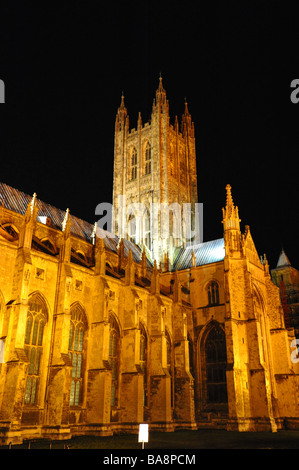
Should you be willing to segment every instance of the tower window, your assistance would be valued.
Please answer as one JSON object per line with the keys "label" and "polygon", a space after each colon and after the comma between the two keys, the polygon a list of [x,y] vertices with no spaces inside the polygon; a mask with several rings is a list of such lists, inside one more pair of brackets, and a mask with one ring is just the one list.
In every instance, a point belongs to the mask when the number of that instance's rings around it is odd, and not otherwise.
{"label": "tower window", "polygon": [[132,153],[131,160],[131,180],[135,180],[137,177],[137,152],[136,148],[134,148]]}
{"label": "tower window", "polygon": [[144,228],[144,242],[148,249],[151,250],[152,246],[151,237],[151,224],[150,213],[148,212],[147,211],[145,215]]}
{"label": "tower window", "polygon": [[218,284],[214,281],[213,281],[209,284],[208,289],[208,305],[218,305],[219,303],[219,288]]}
{"label": "tower window", "polygon": [[149,142],[147,142],[145,152],[145,175],[147,175],[151,173],[151,146]]}
{"label": "tower window", "polygon": [[136,224],[136,220],[135,216],[131,215],[129,218],[128,224],[128,228],[129,240],[134,243],[136,243],[136,228],[137,230]]}

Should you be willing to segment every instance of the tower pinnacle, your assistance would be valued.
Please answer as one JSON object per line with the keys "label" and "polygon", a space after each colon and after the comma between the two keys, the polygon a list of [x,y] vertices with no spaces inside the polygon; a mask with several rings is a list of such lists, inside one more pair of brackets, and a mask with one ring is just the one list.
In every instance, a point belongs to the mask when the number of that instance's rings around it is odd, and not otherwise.
{"label": "tower pinnacle", "polygon": [[234,205],[234,204],[231,192],[231,186],[227,183],[226,190],[226,207],[222,209],[223,213],[223,218],[224,230],[231,229],[235,229],[240,230],[240,221],[238,211],[238,207]]}
{"label": "tower pinnacle", "polygon": [[231,216],[234,205],[232,196],[231,191],[231,187],[228,183],[226,186],[226,209],[228,213],[229,216]]}

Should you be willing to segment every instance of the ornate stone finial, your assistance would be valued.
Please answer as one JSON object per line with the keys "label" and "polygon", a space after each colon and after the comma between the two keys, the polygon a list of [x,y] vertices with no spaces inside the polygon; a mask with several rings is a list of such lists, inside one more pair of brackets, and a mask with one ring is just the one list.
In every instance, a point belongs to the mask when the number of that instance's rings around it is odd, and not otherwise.
{"label": "ornate stone finial", "polygon": [[32,198],[30,202],[27,207],[27,209],[25,215],[25,221],[28,222],[34,215],[34,211],[35,211],[37,206],[36,205],[36,197],[37,197],[36,193],[34,193]]}
{"label": "ornate stone finial", "polygon": [[138,120],[137,124],[138,128],[141,128],[142,127],[142,123],[141,112],[139,112],[138,116]]}
{"label": "ornate stone finial", "polygon": [[124,107],[125,106],[124,103],[124,91],[122,91],[121,98],[121,103],[120,107]]}
{"label": "ornate stone finial", "polygon": [[64,219],[62,223],[62,231],[64,232],[66,239],[69,236],[70,232],[70,221],[69,208],[67,208]]}
{"label": "ornate stone finial", "polygon": [[234,205],[231,192],[231,187],[228,183],[226,186],[227,197],[226,195],[226,206],[229,207],[234,207]]}
{"label": "ornate stone finial", "polygon": [[97,230],[97,222],[95,222],[94,225],[93,230],[91,236],[93,246],[94,245],[95,245],[96,236]]}
{"label": "ornate stone finial", "polygon": [[196,267],[196,257],[193,250],[192,249],[191,256],[191,263],[192,267]]}
{"label": "ornate stone finial", "polygon": [[188,115],[191,113],[189,113],[187,100],[185,96],[184,102],[185,104],[184,115],[190,116]]}

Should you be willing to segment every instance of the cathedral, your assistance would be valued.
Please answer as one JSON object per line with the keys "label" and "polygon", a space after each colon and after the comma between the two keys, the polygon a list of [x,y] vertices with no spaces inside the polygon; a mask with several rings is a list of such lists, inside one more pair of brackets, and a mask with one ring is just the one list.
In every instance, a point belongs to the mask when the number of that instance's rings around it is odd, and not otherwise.
{"label": "cathedral", "polygon": [[[152,218],[152,204],[180,207],[189,203],[191,227],[196,226],[197,182],[194,126],[186,102],[181,121],[170,124],[168,99],[160,77],[153,104],[150,122],[143,124],[140,114],[136,129],[130,129],[128,115],[123,96],[116,116],[115,133],[113,189],[114,224],[112,233],[78,218],[68,210],[61,210],[4,183],[0,183],[0,444],[17,443],[33,438],[68,439],[76,435],[92,435],[105,436],[120,433],[137,433],[139,423],[148,423],[150,431],[173,431],[181,429],[222,429],[237,431],[274,431],[286,429],[299,429],[298,384],[299,364],[292,359],[294,329],[286,325],[278,287],[272,281],[266,256],[259,257],[248,224],[241,233],[239,213],[229,183],[224,189],[222,219],[218,220],[224,237],[207,241],[172,231],[182,221],[171,213],[169,219],[169,236],[164,237],[161,217]],[[133,211],[126,213],[120,205],[125,197],[128,207],[142,207],[142,214]]]}

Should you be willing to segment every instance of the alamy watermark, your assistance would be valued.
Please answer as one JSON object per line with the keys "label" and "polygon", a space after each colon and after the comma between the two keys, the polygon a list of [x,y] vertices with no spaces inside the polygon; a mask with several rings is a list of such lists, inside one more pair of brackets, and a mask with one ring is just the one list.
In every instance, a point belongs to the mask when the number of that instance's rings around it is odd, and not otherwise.
{"label": "alamy watermark", "polygon": [[151,234],[152,239],[158,238],[162,240],[166,240],[170,238],[183,240],[187,243],[197,244],[202,242],[203,238],[203,203],[184,203],[181,205],[177,203],[168,204],[164,203],[150,203],[148,206],[142,203],[133,203],[127,204],[126,195],[119,195],[118,198],[116,208],[111,204],[106,202],[96,205],[95,215],[101,216],[97,223],[97,235],[99,238],[114,237],[116,232],[119,238],[126,238],[133,239],[137,242],[141,240],[147,233]]}
{"label": "alamy watermark", "polygon": [[291,94],[290,97],[292,103],[297,104],[299,101],[299,79],[293,79],[291,83],[291,88],[295,88],[294,89]]}
{"label": "alamy watermark", "polygon": [[3,103],[5,103],[5,86],[4,81],[0,79],[0,104]]}

